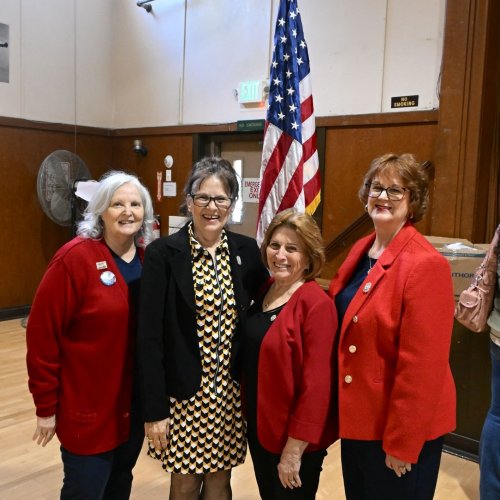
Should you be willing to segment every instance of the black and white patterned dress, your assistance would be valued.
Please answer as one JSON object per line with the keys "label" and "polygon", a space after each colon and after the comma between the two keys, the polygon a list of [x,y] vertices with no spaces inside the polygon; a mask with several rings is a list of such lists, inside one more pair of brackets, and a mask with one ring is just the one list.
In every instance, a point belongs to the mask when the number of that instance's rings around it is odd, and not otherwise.
{"label": "black and white patterned dress", "polygon": [[237,319],[237,313],[232,281],[228,246],[226,232],[222,233],[221,244],[216,248],[215,259],[195,238],[190,224],[189,230],[196,309],[197,331],[202,367],[201,386],[197,393],[188,400],[177,401],[174,397],[170,399],[170,429],[167,449],[161,452],[150,448],[149,453],[162,461],[164,470],[176,473],[202,474],[229,469],[244,462],[246,454],[245,423],[242,417],[239,385],[231,379],[229,372],[230,364],[231,343]]}

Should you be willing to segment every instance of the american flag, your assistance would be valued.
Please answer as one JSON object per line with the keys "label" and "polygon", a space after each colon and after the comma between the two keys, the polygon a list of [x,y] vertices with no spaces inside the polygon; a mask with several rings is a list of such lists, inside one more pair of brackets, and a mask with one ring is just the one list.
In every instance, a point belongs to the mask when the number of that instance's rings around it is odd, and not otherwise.
{"label": "american flag", "polygon": [[257,230],[257,242],[261,243],[266,229],[276,213],[290,207],[313,214],[320,201],[321,185],[316,140],[315,120],[311,87],[308,50],[304,38],[300,14],[296,0],[280,0],[279,10],[275,29],[273,58],[270,70],[270,89],[264,136],[264,140],[260,178],[259,215]]}

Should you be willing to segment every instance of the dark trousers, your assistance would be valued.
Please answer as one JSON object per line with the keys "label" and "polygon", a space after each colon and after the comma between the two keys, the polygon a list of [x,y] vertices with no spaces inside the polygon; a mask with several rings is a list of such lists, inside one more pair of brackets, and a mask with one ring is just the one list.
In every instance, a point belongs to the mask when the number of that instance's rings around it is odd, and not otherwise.
{"label": "dark trousers", "polygon": [[64,471],[63,485],[60,500],[127,500],[130,496],[133,476],[131,471],[135,465],[144,441],[144,429],[141,421],[137,418],[131,425],[131,432],[128,440],[113,450],[103,453],[92,455],[76,455],[61,447],[61,453]]}
{"label": "dark trousers", "polygon": [[314,500],[318,487],[319,479],[323,461],[327,453],[326,450],[321,450],[312,452],[304,453],[302,457],[300,472],[300,476],[302,484],[300,488],[289,489],[283,487],[279,479],[277,466],[280,460],[280,455],[270,453],[261,446],[257,439],[249,436],[249,447],[260,495],[263,500]]}
{"label": "dark trousers", "polygon": [[344,486],[347,500],[431,500],[434,495],[440,464],[443,442],[444,437],[425,442],[416,464],[412,464],[412,470],[399,477],[385,465],[385,453],[382,448],[382,441],[366,441],[342,439],[341,444],[342,469],[344,481]]}
{"label": "dark trousers", "polygon": [[498,500],[500,497],[500,346],[490,341],[490,352],[492,364],[491,399],[491,404],[483,426],[480,441],[479,455],[480,471],[480,500]]}

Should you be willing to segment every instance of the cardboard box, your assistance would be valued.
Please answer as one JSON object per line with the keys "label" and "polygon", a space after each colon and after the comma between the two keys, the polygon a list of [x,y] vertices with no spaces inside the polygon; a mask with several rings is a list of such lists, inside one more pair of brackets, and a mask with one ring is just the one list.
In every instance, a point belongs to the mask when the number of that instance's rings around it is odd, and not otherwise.
{"label": "cardboard box", "polygon": [[461,292],[468,287],[472,280],[475,271],[481,264],[486,254],[486,250],[483,243],[475,245],[471,242],[465,239],[425,236],[428,241],[447,259],[450,265],[455,299],[457,300]]}

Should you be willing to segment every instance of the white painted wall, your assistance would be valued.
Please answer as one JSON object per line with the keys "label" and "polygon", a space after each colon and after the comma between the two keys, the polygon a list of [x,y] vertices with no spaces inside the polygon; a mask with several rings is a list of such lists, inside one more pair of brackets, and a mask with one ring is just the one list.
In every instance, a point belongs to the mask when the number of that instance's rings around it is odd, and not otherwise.
{"label": "white painted wall", "polygon": [[[264,107],[245,107],[238,104],[234,92],[241,80],[267,79],[278,0],[154,0],[151,14],[136,6],[136,0],[0,0],[0,22],[10,25],[10,83],[0,83],[0,115],[41,121],[118,128],[204,123],[223,123],[265,117]],[[419,110],[439,107],[438,90],[443,40],[445,0],[419,0],[418,5],[409,0],[299,0],[306,40],[309,48],[316,116],[390,112],[390,97],[419,94]]]}

